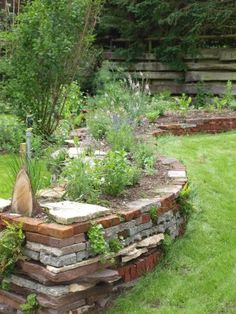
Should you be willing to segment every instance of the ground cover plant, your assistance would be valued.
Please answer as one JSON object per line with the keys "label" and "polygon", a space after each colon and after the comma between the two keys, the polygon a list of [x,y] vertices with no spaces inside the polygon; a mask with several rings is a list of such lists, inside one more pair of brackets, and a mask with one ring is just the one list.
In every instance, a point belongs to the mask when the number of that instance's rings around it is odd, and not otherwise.
{"label": "ground cover plant", "polygon": [[189,221],[185,236],[174,243],[168,253],[154,273],[149,274],[142,278],[135,288],[125,296],[118,299],[114,308],[108,311],[109,314],[116,313],[149,314],[153,313],[168,314],[188,313],[199,314],[222,313],[233,314],[236,310],[235,297],[236,293],[235,274],[235,265],[236,253],[235,244],[236,238],[235,234],[236,216],[234,205],[236,201],[234,187],[236,183],[235,163],[236,141],[236,132],[214,135],[202,135],[183,137],[166,137],[158,140],[158,150],[166,155],[175,157],[182,161],[187,167],[193,193],[192,199],[195,209]]}

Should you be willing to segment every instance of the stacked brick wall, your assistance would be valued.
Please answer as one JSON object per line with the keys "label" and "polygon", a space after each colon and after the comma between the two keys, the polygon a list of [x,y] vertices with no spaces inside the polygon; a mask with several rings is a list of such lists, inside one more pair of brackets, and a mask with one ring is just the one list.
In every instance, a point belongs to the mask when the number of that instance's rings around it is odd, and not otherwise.
{"label": "stacked brick wall", "polygon": [[[160,244],[166,232],[174,239],[183,233],[185,220],[181,214],[177,199],[180,191],[187,181],[185,169],[177,160],[162,158],[164,164],[172,163],[172,170],[168,174],[171,180],[171,185],[162,187],[156,197],[147,199],[139,199],[130,203],[123,209],[107,216],[88,221],[66,225],[62,225],[55,223],[46,223],[40,219],[20,217],[7,213],[0,213],[1,228],[5,228],[5,221],[22,222],[26,238],[24,249],[24,254],[27,259],[18,263],[13,274],[10,278],[10,291],[0,290],[0,306],[9,309],[14,313],[19,310],[20,304],[24,303],[27,295],[35,292],[41,307],[40,313],[57,314],[75,314],[89,311],[98,306],[104,306],[109,297],[113,295],[119,286],[135,279],[147,272],[153,270],[163,254]],[[93,223],[98,223],[103,225],[105,232],[105,238],[108,240],[121,235],[124,237],[124,247],[114,257],[113,262],[109,259],[103,260],[98,256],[91,252],[87,234]],[[152,221],[150,214],[150,208],[156,208],[157,216],[157,222]]]}
{"label": "stacked brick wall", "polygon": [[187,118],[186,123],[176,123],[162,124],[158,125],[156,131],[153,132],[153,135],[157,137],[157,136],[165,134],[181,135],[201,133],[212,133],[212,134],[224,132],[229,131],[236,129],[236,117],[217,117],[213,118],[188,119]]}

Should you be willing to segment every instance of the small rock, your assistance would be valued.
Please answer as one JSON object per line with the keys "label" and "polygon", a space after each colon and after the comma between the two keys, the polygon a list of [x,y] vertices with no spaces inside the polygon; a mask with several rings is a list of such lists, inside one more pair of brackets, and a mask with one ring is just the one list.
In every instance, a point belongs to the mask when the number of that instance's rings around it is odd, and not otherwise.
{"label": "small rock", "polygon": [[160,234],[158,234],[147,238],[143,240],[137,244],[137,247],[143,247],[152,248],[157,246],[157,244],[159,244],[161,240],[164,240],[164,234],[162,233]]}

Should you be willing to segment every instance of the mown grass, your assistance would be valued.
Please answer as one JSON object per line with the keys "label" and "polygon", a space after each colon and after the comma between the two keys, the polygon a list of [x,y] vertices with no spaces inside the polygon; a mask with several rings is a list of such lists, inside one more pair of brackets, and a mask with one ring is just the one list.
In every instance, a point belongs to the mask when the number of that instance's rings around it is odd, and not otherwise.
{"label": "mown grass", "polygon": [[[14,179],[15,174],[13,168],[15,168],[17,164],[17,157],[13,155],[7,154],[2,154],[4,155],[0,155],[0,198],[4,198],[7,199],[11,197],[15,178]],[[40,183],[40,187],[42,188],[48,186],[50,182],[50,175],[46,168],[46,165],[44,161],[38,161],[40,165],[41,176]]]}
{"label": "mown grass", "polygon": [[196,209],[190,219],[185,236],[174,243],[170,251],[153,273],[148,274],[142,278],[135,288],[117,300],[114,307],[107,312],[111,314],[127,313],[138,314],[152,313],[165,314],[220,314],[224,313],[231,314],[236,313],[236,132],[216,135],[203,135],[187,137],[170,137],[158,139],[158,150],[166,155],[176,157],[184,162],[187,168],[193,191],[193,201]]}

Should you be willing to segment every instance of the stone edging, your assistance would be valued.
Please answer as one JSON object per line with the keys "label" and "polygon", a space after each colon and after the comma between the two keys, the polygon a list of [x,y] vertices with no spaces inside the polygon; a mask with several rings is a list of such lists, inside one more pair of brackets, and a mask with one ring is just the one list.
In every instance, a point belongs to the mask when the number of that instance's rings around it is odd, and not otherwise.
{"label": "stone edging", "polygon": [[166,134],[181,135],[201,133],[214,133],[212,134],[219,133],[229,131],[236,129],[236,117],[214,117],[212,118],[206,118],[186,119],[186,123],[174,123],[170,122],[169,124],[162,124],[158,125],[156,130],[152,133],[156,137]]}
{"label": "stone edging", "polygon": [[[6,292],[0,289],[0,304],[15,310],[19,309],[20,304],[24,303],[27,294],[36,293],[42,309],[39,313],[75,314],[90,310],[98,306],[104,306],[109,298],[125,284],[134,280],[146,272],[152,270],[160,259],[163,253],[160,246],[160,242],[166,232],[174,239],[183,234],[186,222],[179,207],[177,198],[183,186],[187,183],[187,179],[185,167],[175,159],[159,157],[163,165],[171,165],[171,171],[168,171],[168,176],[171,180],[171,185],[162,187],[155,198],[149,199],[140,199],[129,204],[128,208],[121,210],[117,213],[95,219],[94,222],[102,224],[105,230],[105,238],[108,240],[118,236],[124,236],[125,247],[115,255],[115,264],[108,260],[101,262],[100,256],[94,256],[91,252],[87,238],[87,233],[91,226],[92,221],[87,221],[70,225],[60,225],[56,223],[45,224],[41,219],[16,217],[12,214],[0,213],[0,228],[4,229],[5,221],[22,222],[26,237],[26,244],[24,248],[24,255],[29,259],[19,263],[11,277],[11,290]],[[149,209],[156,208],[158,220],[156,224],[151,220]]]}

